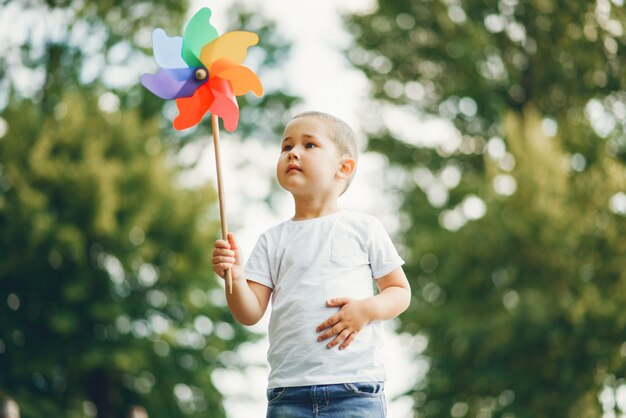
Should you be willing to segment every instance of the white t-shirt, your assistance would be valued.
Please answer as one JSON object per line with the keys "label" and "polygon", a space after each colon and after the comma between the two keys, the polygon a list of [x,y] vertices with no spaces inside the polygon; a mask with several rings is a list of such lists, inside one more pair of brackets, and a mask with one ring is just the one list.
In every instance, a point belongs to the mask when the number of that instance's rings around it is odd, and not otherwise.
{"label": "white t-shirt", "polygon": [[383,357],[384,329],[381,321],[375,321],[365,326],[346,349],[338,350],[338,345],[329,350],[326,346],[332,339],[318,343],[316,327],[340,309],[326,307],[326,300],[339,297],[363,299],[374,295],[374,279],[381,278],[404,264],[378,218],[359,213],[341,210],[330,215],[301,221],[288,220],[269,229],[260,236],[246,265],[246,278],[272,288],[268,360],[270,365],[269,388],[385,380]]}

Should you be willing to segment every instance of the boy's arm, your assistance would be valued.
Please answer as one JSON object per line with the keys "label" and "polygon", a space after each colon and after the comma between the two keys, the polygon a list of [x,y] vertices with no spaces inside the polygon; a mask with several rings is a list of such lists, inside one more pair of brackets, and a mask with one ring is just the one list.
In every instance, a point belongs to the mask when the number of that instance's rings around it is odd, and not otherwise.
{"label": "boy's arm", "polygon": [[228,241],[222,240],[216,240],[212,261],[212,268],[215,273],[222,278],[224,278],[224,272],[230,268],[233,280],[232,295],[227,290],[226,297],[228,306],[235,319],[244,325],[254,325],[261,319],[268,305],[272,290],[268,287],[255,282],[246,280],[244,276],[243,259],[243,255],[232,233],[228,233]]}
{"label": "boy's arm", "polygon": [[367,323],[378,320],[386,320],[394,318],[407,309],[410,303],[411,295],[410,286],[402,268],[398,266],[396,270],[376,280],[380,293],[367,299],[359,300],[348,298],[338,298],[327,301],[327,307],[341,307],[339,312],[331,316],[316,328],[316,332],[323,332],[318,338],[319,342],[330,338],[335,337],[326,347],[331,348],[340,343],[340,351],[350,344],[357,334]]}
{"label": "boy's arm", "polygon": [[369,305],[370,316],[369,314],[370,321],[381,320],[386,320],[394,318],[406,310],[409,306],[411,298],[411,291],[410,286],[402,267],[398,267],[397,269],[375,281],[380,293],[364,301]]}
{"label": "boy's arm", "polygon": [[236,320],[244,325],[254,325],[262,318],[268,305],[272,289],[258,283],[243,278],[237,281],[233,280],[233,293],[226,292],[227,303],[232,314]]}

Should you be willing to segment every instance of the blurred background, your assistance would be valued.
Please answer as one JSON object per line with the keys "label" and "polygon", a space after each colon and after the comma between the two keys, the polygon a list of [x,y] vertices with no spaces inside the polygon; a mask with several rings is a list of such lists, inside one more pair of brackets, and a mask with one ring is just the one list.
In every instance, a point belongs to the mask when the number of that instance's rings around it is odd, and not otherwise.
{"label": "blurred background", "polygon": [[223,286],[210,271],[210,251],[220,230],[209,123],[179,133],[170,128],[177,107],[152,95],[138,83],[140,74],[158,70],[152,55],[151,31],[157,26],[179,36],[188,18],[204,5],[215,11],[212,21],[220,33],[238,28],[258,33],[261,45],[251,48],[246,64],[257,72],[267,90],[263,98],[240,97],[240,127],[232,134],[222,132],[228,220],[248,254],[260,232],[291,215],[291,201],[272,178],[283,125],[295,112],[312,108],[336,114],[355,127],[363,142],[358,176],[340,205],[380,217],[403,255],[414,295],[410,309],[390,324],[389,417],[556,417],[626,417],[626,124],[626,11],[622,0],[543,0],[523,1],[425,0],[311,1],[260,1],[0,0],[0,391],[17,401],[23,418],[256,417],[264,416],[266,320],[251,328],[234,323],[225,303]]}

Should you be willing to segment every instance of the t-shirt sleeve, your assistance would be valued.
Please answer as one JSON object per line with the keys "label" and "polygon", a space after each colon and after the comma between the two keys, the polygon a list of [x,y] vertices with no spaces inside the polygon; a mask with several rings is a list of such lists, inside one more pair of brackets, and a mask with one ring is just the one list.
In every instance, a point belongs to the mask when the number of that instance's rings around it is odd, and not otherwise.
{"label": "t-shirt sleeve", "polygon": [[271,278],[271,269],[269,259],[267,235],[263,234],[259,238],[246,264],[245,271],[245,276],[247,280],[253,281],[259,283],[272,289],[274,288]]}
{"label": "t-shirt sleeve", "polygon": [[404,264],[404,260],[400,256],[387,232],[379,220],[375,218],[370,227],[369,242],[368,249],[370,264],[374,280],[382,278]]}

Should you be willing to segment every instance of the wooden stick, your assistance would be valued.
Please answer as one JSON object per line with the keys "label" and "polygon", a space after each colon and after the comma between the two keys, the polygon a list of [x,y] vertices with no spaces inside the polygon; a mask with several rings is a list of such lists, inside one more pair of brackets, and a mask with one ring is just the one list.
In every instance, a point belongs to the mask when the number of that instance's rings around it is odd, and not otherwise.
{"label": "wooden stick", "polygon": [[[223,188],[221,170],[221,164],[219,146],[219,125],[218,116],[212,113],[211,117],[216,164],[218,192],[218,198],[220,213],[220,218],[222,234],[222,239],[228,241],[228,231],[224,196],[223,195]],[[232,295],[232,274],[230,269],[225,271],[227,287],[228,292]]]}

